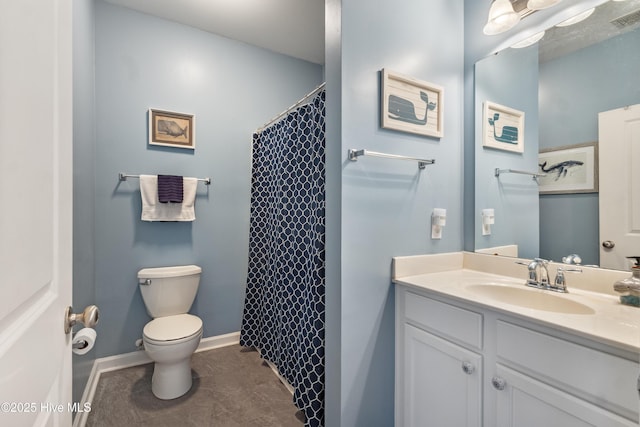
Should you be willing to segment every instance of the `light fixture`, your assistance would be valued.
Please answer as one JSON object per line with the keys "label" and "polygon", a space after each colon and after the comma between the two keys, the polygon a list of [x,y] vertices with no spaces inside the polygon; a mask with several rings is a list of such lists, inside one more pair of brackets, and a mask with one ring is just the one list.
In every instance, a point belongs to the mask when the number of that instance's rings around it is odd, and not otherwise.
{"label": "light fixture", "polygon": [[560,23],[555,26],[558,27],[564,27],[576,24],[588,18],[595,10],[595,8],[591,8],[579,14]]}
{"label": "light fixture", "polygon": [[511,46],[511,48],[522,48],[530,46],[542,39],[545,34],[545,30],[535,34]]}
{"label": "light fixture", "polygon": [[511,3],[509,0],[493,0],[492,4],[491,4],[487,23],[482,30],[485,35],[494,35],[502,33],[514,27],[520,20],[520,16],[515,12]]}
{"label": "light fixture", "polygon": [[561,1],[562,0],[528,0],[527,4],[527,8],[531,10],[540,10],[548,8],[555,5]]}

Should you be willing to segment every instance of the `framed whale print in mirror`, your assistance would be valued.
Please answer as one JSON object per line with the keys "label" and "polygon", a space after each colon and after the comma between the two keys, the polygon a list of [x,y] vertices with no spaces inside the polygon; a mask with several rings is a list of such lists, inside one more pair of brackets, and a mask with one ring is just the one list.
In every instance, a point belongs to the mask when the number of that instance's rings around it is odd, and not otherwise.
{"label": "framed whale print in mirror", "polygon": [[524,124],[525,114],[524,112],[489,101],[485,101],[483,112],[483,146],[486,147],[519,153],[524,153]]}
{"label": "framed whale print in mirror", "polygon": [[381,128],[391,129],[426,136],[439,138],[443,137],[443,108],[444,89],[437,85],[423,81],[391,71],[383,68],[382,72]]}
{"label": "framed whale print in mirror", "polygon": [[540,194],[559,194],[592,193],[598,192],[598,145],[594,142],[588,143],[539,150],[539,173],[545,175],[538,178]]}

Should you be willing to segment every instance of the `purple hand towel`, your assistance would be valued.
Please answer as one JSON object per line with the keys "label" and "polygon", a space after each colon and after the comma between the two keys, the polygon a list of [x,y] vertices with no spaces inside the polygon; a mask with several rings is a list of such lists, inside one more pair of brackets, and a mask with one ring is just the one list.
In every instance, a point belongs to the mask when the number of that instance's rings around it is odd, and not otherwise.
{"label": "purple hand towel", "polygon": [[173,203],[183,203],[183,176],[165,175],[158,175],[157,183],[158,191],[158,196],[159,202],[164,203],[172,202]]}

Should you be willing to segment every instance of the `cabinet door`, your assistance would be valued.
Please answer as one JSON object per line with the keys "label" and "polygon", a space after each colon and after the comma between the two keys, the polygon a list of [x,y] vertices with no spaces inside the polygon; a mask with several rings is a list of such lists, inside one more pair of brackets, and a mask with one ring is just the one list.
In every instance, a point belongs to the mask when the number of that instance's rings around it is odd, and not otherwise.
{"label": "cabinet door", "polygon": [[404,426],[463,427],[480,426],[482,414],[481,409],[481,356],[452,343],[405,323],[404,328],[404,371],[402,377],[404,384],[403,391],[404,401],[399,403]]}
{"label": "cabinet door", "polygon": [[494,384],[494,388],[501,388],[497,392],[497,427],[538,427],[542,426],[553,427],[626,427],[637,426],[637,424],[601,408],[497,363],[495,379],[499,382]]}

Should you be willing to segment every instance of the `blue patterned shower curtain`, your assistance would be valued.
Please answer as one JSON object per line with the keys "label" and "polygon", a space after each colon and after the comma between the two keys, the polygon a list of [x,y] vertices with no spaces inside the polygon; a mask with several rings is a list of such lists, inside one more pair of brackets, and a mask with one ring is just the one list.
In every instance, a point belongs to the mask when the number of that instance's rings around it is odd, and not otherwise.
{"label": "blue patterned shower curtain", "polygon": [[294,388],[294,404],[306,414],[306,426],[324,426],[324,383],[325,250],[325,94],[324,89],[309,103],[291,112],[283,119],[253,137],[248,279],[240,339],[240,345],[259,349],[262,357],[276,365],[280,373]]}

